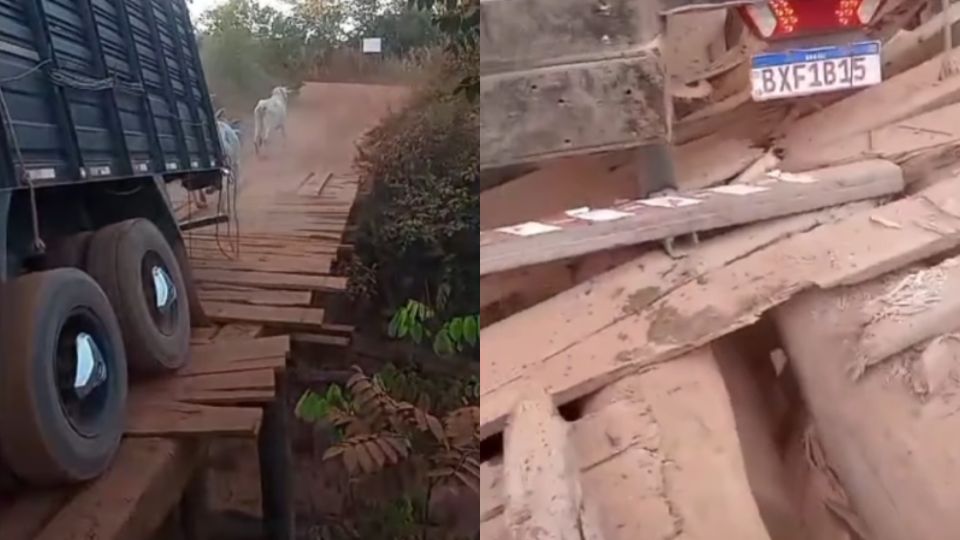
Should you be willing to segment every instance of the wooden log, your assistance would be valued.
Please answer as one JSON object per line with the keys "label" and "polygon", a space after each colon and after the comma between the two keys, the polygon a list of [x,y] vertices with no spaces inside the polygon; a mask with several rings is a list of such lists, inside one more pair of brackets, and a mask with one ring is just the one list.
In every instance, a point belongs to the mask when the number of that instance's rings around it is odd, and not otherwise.
{"label": "wooden log", "polygon": [[501,229],[482,232],[480,239],[480,276],[546,262],[553,261],[694,232],[753,222],[896,193],[904,189],[901,169],[888,162],[875,160],[819,170],[802,178],[789,178],[760,185],[723,186],[674,198],[649,199],[618,205],[592,218],[589,214],[569,215],[523,227],[517,233]]}
{"label": "wooden log", "polygon": [[[502,429],[503,421],[523,386],[532,382],[548,387],[558,405],[582,397],[621,377],[669,359],[754,322],[765,311],[781,303],[802,290],[813,286],[828,287],[861,282],[960,245],[960,178],[935,185],[917,195],[787,239],[728,264],[674,290],[636,312],[548,356],[527,355],[522,348],[514,349],[508,357],[481,359],[481,435],[486,438]],[[518,326],[514,335],[528,335],[530,327]]]}
{"label": "wooden log", "polygon": [[[597,509],[601,534],[608,540],[651,540],[665,538],[712,538],[718,530],[728,538],[764,540],[769,539],[749,486],[728,393],[714,358],[706,347],[678,358],[675,362],[625,379],[605,388],[583,404],[583,415],[572,423],[570,435],[582,479],[583,499]],[[504,465],[494,459],[481,465],[481,529],[486,540],[508,540],[509,514],[505,512],[506,492]]]}
{"label": "wooden log", "polygon": [[[952,340],[927,342],[920,353],[898,354],[871,368],[858,380],[851,379],[848,368],[858,353],[858,338],[868,304],[890,290],[891,281],[881,279],[849,289],[809,291],[776,310],[776,317],[790,360],[809,407],[819,439],[831,467],[866,526],[868,537],[880,540],[899,540],[916,538],[953,539],[960,524],[960,515],[955,510],[960,487],[950,480],[960,473],[952,441],[960,440],[960,427],[954,416],[957,406],[955,383],[960,352]],[[954,327],[960,327],[960,319],[953,318]]]}

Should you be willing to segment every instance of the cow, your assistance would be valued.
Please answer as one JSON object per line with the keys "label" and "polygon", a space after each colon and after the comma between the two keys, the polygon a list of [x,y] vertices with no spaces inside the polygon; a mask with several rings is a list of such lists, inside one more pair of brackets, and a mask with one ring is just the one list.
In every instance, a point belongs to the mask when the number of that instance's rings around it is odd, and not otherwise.
{"label": "cow", "polygon": [[[240,133],[236,122],[232,123],[223,119],[224,113],[223,108],[216,112],[218,133],[222,150],[224,154],[226,169],[229,171],[226,177],[227,184],[234,184],[234,187],[239,188],[240,178],[240,158],[241,146]],[[206,193],[202,189],[198,195],[197,207],[202,208],[207,208]],[[212,193],[212,189],[207,192]]]}
{"label": "cow", "polygon": [[256,152],[259,156],[261,148],[267,143],[271,133],[278,130],[286,141],[286,135],[285,126],[287,114],[287,102],[290,91],[285,87],[281,86],[273,89],[271,97],[259,101],[254,110],[254,143]]}

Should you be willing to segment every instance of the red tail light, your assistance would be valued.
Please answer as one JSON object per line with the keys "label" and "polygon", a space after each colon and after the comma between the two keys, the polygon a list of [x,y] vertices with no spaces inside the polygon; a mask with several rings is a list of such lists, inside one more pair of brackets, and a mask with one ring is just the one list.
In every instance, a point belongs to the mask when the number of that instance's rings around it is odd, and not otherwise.
{"label": "red tail light", "polygon": [[883,0],[769,0],[738,8],[743,19],[762,37],[768,39],[778,39],[808,34],[825,33],[841,30],[861,27],[869,24]]}

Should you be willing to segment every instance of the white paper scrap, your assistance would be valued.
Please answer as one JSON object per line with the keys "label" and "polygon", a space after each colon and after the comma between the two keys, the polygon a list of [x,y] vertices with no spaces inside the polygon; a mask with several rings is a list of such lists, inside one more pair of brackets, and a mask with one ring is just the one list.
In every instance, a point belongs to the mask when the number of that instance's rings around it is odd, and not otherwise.
{"label": "white paper scrap", "polygon": [[498,228],[497,231],[520,236],[532,236],[561,230],[561,228],[559,227],[538,222],[526,222],[516,225]]}
{"label": "white paper scrap", "polygon": [[768,187],[746,184],[732,184],[728,185],[719,186],[709,189],[709,191],[725,194],[742,196],[770,190]]}
{"label": "white paper scrap", "polygon": [[599,222],[613,221],[632,216],[633,214],[612,209],[598,209],[592,210],[588,208],[582,208],[565,212],[568,216],[588,221]]}
{"label": "white paper scrap", "polygon": [[783,171],[776,169],[767,173],[767,176],[783,182],[800,183],[806,184],[811,183],[818,182],[820,179],[808,174],[797,174]]}
{"label": "white paper scrap", "polygon": [[668,208],[677,208],[699,204],[703,201],[696,199],[674,196],[665,196],[637,201],[645,206]]}

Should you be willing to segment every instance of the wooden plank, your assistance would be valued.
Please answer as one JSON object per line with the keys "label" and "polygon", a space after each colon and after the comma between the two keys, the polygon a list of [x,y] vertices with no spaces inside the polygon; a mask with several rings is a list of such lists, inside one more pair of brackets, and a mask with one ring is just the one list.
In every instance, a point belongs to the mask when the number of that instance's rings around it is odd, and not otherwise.
{"label": "wooden plank", "polygon": [[133,399],[129,402],[125,434],[129,437],[213,437],[217,436],[244,437],[256,437],[259,431],[263,411],[257,408],[215,407],[165,401],[155,401]]}
{"label": "wooden plank", "polygon": [[204,303],[211,302],[224,302],[270,306],[309,306],[311,301],[311,293],[307,291],[261,290],[252,289],[247,291],[211,290],[200,288],[199,297]]}
{"label": "wooden plank", "polygon": [[4,540],[33,540],[46,524],[69,499],[72,492],[69,488],[55,488],[51,489],[28,491],[17,494],[16,499],[7,506],[0,506],[0,537]]}
{"label": "wooden plank", "polygon": [[847,137],[843,140],[815,147],[811,145],[803,154],[788,161],[784,167],[794,170],[805,170],[830,164],[838,164],[865,159],[878,158],[903,163],[921,155],[960,145],[960,104],[952,104],[941,108]]}
{"label": "wooden plank", "polygon": [[[900,169],[889,162],[873,160],[819,170],[802,178],[790,178],[754,186],[740,185],[747,191],[732,193],[719,191],[727,186],[683,195],[682,199],[650,199],[618,205],[612,209],[620,213],[617,219],[595,221],[564,216],[542,222],[554,230],[540,234],[520,235],[497,230],[481,232],[480,276],[522,267],[690,233],[757,221],[895,193],[903,189],[903,178]],[[670,206],[672,200],[686,201],[686,205]],[[652,204],[667,204],[658,208]]]}
{"label": "wooden plank", "polygon": [[[526,310],[517,313],[502,322],[485,327],[481,333],[481,365],[490,364],[515,353],[517,332],[524,334],[523,355],[532,358],[547,358],[574,345],[610,325],[640,312],[662,297],[718,268],[782,240],[825,224],[834,223],[876,206],[875,201],[866,201],[751,225],[705,241],[685,258],[678,260],[671,258],[661,250],[654,250]],[[481,298],[485,293],[486,282],[481,280]],[[590,261],[601,258],[601,253],[584,259]],[[536,283],[544,277],[535,273]],[[515,288],[520,289],[523,284],[517,283]]]}
{"label": "wooden plank", "polygon": [[218,302],[204,302],[204,309],[210,319],[215,321],[238,322],[253,322],[266,325],[281,326],[288,329],[320,330],[324,325],[325,312],[322,308],[302,307],[286,307],[234,304]]}
{"label": "wooden plank", "polygon": [[202,362],[189,364],[177,372],[177,376],[187,376],[203,374],[226,373],[244,371],[265,369],[280,370],[286,367],[286,356],[277,356],[273,357],[239,360],[213,360]]}
{"label": "wooden plank", "polygon": [[290,348],[290,341],[288,336],[276,336],[272,337],[228,341],[230,342],[195,346],[191,347],[191,354],[194,359],[192,365],[201,364],[207,361],[235,361],[266,358],[286,355]]}
{"label": "wooden plank", "polygon": [[191,340],[196,340],[201,342],[205,341],[209,341],[213,339],[213,338],[219,330],[219,328],[214,326],[209,327],[195,327],[191,329]]}
{"label": "wooden plank", "polygon": [[197,269],[194,273],[195,279],[199,282],[222,283],[249,286],[265,289],[304,289],[316,291],[327,291],[340,292],[346,290],[347,278],[334,276],[318,276],[310,275],[247,271],[240,271]]}
{"label": "wooden plank", "polygon": [[201,444],[192,442],[148,438],[124,440],[113,465],[102,477],[80,488],[76,495],[53,518],[33,540],[140,540],[151,537],[179,499],[184,487],[202,459]]}
{"label": "wooden plank", "polygon": [[244,406],[257,405],[267,405],[273,402],[276,398],[274,390],[193,390],[178,397],[179,400],[184,402],[215,406],[234,405]]}
{"label": "wooden plank", "polygon": [[[481,435],[487,437],[502,429],[504,420],[522,388],[531,381],[549,388],[559,405],[588,394],[621,377],[669,359],[752,323],[765,311],[781,303],[803,289],[814,286],[829,287],[860,282],[960,245],[960,178],[935,185],[917,195],[787,239],[728,264],[674,290],[635,313],[609,325],[561,351],[546,357],[528,355],[519,347],[508,357],[481,361]],[[526,335],[521,326],[516,335]]]}
{"label": "wooden plank", "polygon": [[251,257],[242,257],[237,260],[193,258],[191,262],[193,268],[198,269],[249,270],[249,271],[280,272],[304,274],[314,274],[323,275],[328,274],[333,260],[332,256],[322,258],[310,257],[259,256],[256,261]]}
{"label": "wooden plank", "polygon": [[314,345],[320,345],[332,347],[346,347],[350,346],[351,341],[349,337],[345,337],[341,335],[327,335],[315,333],[296,333],[291,335],[291,340],[294,342],[304,343]]}
{"label": "wooden plank", "polygon": [[223,326],[216,335],[213,341],[218,343],[230,340],[240,340],[244,341],[256,338],[262,334],[264,326],[257,324],[230,323]]}
{"label": "wooden plank", "polygon": [[[863,324],[905,275],[901,273],[891,279],[881,279],[849,289],[805,292],[777,310],[775,315],[789,358],[813,419],[816,436],[826,460],[841,483],[852,506],[856,508],[872,538],[887,540],[911,538],[952,538],[960,522],[954,503],[960,495],[960,485],[950,480],[959,472],[954,441],[960,439],[960,424],[956,423],[958,358],[960,351],[953,336],[923,341],[916,350],[887,357],[856,380],[850,378],[864,343],[859,335]],[[932,306],[935,311],[944,303],[951,303],[956,312],[957,285],[940,284],[936,275],[915,281],[913,290],[930,300],[942,295]],[[883,305],[892,311],[886,315],[912,326],[918,321],[906,311],[896,315],[896,308],[914,308],[921,315],[927,313],[919,302],[910,304],[908,295],[905,303]],[[954,314],[951,330],[959,323]]]}
{"label": "wooden plank", "polygon": [[198,374],[187,377],[178,377],[164,381],[179,389],[194,390],[271,390],[275,388],[276,369],[259,369],[234,372],[229,372],[213,374]]}
{"label": "wooden plank", "polygon": [[778,144],[785,152],[781,167],[785,170],[796,170],[793,160],[801,160],[809,152],[830,144],[842,144],[848,137],[936,109],[960,100],[960,77],[951,77],[940,82],[940,71],[942,59],[940,55],[879,85],[867,88],[820,111],[797,121],[787,132],[783,140]]}

